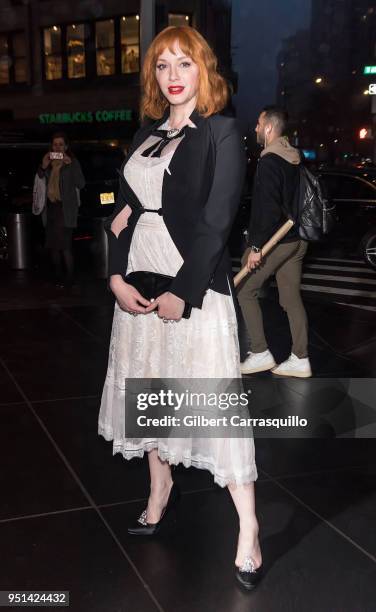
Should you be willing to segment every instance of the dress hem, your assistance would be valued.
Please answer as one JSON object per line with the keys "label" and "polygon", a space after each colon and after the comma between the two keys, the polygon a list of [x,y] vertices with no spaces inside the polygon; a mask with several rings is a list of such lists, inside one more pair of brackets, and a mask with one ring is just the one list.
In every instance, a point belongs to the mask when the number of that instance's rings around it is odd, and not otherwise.
{"label": "dress hem", "polygon": [[[230,484],[234,484],[238,486],[249,484],[255,482],[258,476],[256,468],[245,476],[239,477],[227,478],[216,473],[212,463],[190,456],[178,457],[169,452],[159,449],[157,440],[151,440],[151,441],[143,443],[142,448],[126,450],[123,443],[119,443],[113,442],[113,455],[120,453],[124,459],[129,460],[133,458],[143,458],[145,453],[157,448],[159,458],[163,461],[167,461],[171,465],[177,465],[181,463],[187,468],[194,467],[197,469],[204,469],[210,472],[214,478],[214,482],[223,488]],[[104,428],[99,427],[98,434],[104,437],[105,441],[113,441],[113,434],[105,431]]]}

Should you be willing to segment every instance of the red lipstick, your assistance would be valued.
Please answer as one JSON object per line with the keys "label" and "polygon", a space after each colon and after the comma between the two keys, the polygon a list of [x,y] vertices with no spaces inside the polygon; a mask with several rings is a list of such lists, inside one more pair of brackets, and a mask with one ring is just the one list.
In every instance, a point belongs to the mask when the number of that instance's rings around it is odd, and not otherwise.
{"label": "red lipstick", "polygon": [[184,90],[184,86],[169,86],[168,89],[169,93],[173,95],[180,94]]}

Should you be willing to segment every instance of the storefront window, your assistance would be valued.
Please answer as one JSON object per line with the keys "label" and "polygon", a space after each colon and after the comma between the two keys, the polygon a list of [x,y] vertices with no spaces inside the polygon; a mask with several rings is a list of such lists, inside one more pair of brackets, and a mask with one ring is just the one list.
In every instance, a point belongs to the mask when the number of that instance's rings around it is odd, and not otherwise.
{"label": "storefront window", "polygon": [[16,33],[11,33],[0,35],[0,85],[6,85],[16,83],[23,83],[27,81],[26,42],[25,34],[22,32],[14,32]]}
{"label": "storefront window", "polygon": [[61,28],[57,26],[53,26],[44,30],[44,45],[45,67],[45,78],[48,80],[62,79],[62,64],[61,41]]}
{"label": "storefront window", "polygon": [[27,81],[26,45],[26,39],[24,33],[15,33],[13,36],[13,52],[14,74],[14,78],[16,83],[22,83]]}
{"label": "storefront window", "polygon": [[120,23],[121,25],[120,29],[121,33],[121,51],[122,73],[133,73],[139,71],[139,15],[134,16],[123,16]]}
{"label": "storefront window", "polygon": [[0,85],[5,85],[10,83],[9,75],[9,65],[8,46],[7,36],[0,36]]}
{"label": "storefront window", "polygon": [[[96,75],[101,76],[108,76],[117,74],[138,73],[140,69],[140,52],[139,15],[131,15],[87,23],[51,26],[43,30],[45,76],[46,80],[65,79],[83,79],[89,76],[88,69],[92,64],[93,54],[95,54]],[[17,73],[20,80],[26,72],[26,66],[23,55],[25,51],[25,44],[18,40],[18,57]],[[91,31],[94,27],[95,37],[95,50],[86,44],[87,38]],[[7,78],[5,70],[3,78]]]}
{"label": "storefront window", "polygon": [[86,76],[85,61],[85,28],[84,24],[78,25],[71,25],[67,26],[66,37],[67,50],[68,70],[68,78],[83,78]]}
{"label": "storefront window", "polygon": [[102,76],[111,75],[115,73],[115,47],[114,43],[115,39],[114,32],[114,20],[108,20],[106,21],[101,21],[96,23],[96,55],[97,75]]}
{"label": "storefront window", "polygon": [[186,14],[169,13],[168,18],[169,27],[170,26],[182,26],[186,25],[190,26],[191,24],[191,16],[187,14]]}

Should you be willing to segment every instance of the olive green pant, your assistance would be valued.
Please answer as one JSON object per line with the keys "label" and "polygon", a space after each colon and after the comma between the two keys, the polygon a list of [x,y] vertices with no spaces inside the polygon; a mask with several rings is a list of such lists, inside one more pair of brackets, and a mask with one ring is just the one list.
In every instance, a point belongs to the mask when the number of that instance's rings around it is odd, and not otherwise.
{"label": "olive green pant", "polygon": [[[251,351],[257,353],[267,350],[268,346],[265,338],[262,313],[258,300],[259,292],[263,284],[271,275],[275,274],[279,295],[279,303],[287,314],[292,338],[292,352],[301,359],[308,356],[308,326],[306,312],[302,301],[300,289],[302,272],[302,263],[307,250],[307,241],[297,240],[293,242],[278,244],[263,260],[259,267],[252,271],[242,283],[238,292],[238,297],[251,342]],[[242,258],[242,266],[246,264],[250,249],[247,249]]]}

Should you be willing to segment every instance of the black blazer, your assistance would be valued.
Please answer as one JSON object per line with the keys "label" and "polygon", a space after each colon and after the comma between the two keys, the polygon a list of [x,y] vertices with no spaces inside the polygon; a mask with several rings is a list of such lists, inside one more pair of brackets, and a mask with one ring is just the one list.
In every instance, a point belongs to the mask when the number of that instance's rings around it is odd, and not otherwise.
{"label": "black blazer", "polygon": [[[229,285],[232,281],[231,264],[226,245],[233,221],[239,206],[245,175],[246,161],[242,137],[235,118],[213,115],[205,119],[195,110],[190,117],[197,127],[187,129],[170,162],[169,171],[164,173],[162,192],[162,214],[167,228],[184,261],[172,283],[170,291],[194,307],[201,308],[205,292],[209,288],[226,295],[230,294]],[[134,229],[142,210],[141,204],[124,177],[124,167],[133,153],[146,139],[153,129],[157,128],[168,118],[168,108],[163,117],[151,125],[140,128],[135,135],[127,156],[119,172],[120,176],[119,192],[113,214],[106,220],[105,225],[109,240],[109,276],[116,274],[126,275],[128,255]],[[111,230],[111,223],[127,203],[132,208],[127,227],[122,230],[117,239]]]}

